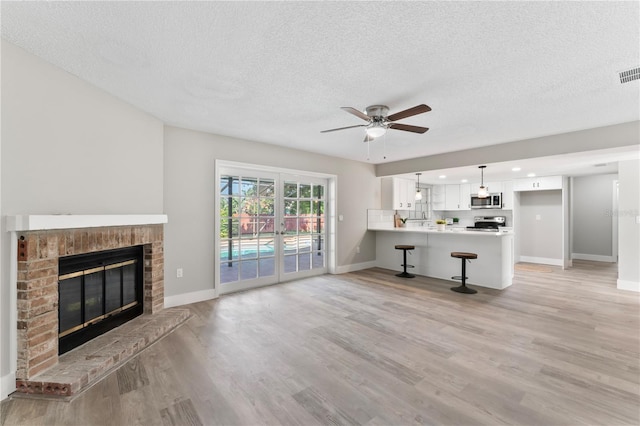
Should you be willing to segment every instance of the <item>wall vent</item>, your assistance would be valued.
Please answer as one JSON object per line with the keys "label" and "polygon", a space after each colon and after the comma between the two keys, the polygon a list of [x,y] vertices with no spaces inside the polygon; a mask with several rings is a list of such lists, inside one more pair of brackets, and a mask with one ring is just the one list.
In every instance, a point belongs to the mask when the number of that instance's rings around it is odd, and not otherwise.
{"label": "wall vent", "polygon": [[621,84],[629,82],[640,79],[640,67],[636,67],[631,69],[620,72],[619,73],[620,82]]}

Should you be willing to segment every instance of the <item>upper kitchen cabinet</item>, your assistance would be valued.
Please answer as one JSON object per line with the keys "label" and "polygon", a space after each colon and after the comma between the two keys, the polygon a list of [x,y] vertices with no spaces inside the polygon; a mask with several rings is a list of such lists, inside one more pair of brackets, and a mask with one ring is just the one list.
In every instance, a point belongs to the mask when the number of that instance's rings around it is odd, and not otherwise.
{"label": "upper kitchen cabinet", "polygon": [[471,184],[451,184],[449,185],[444,185],[444,199],[444,210],[450,211],[463,210],[470,210],[470,204]]}
{"label": "upper kitchen cabinet", "polygon": [[445,209],[446,194],[446,190],[445,185],[440,184],[438,185],[433,185],[432,190],[432,202],[433,210],[441,211]]}
{"label": "upper kitchen cabinet", "polygon": [[[503,192],[503,182],[484,182],[484,185],[487,189],[488,193],[499,193]],[[474,194],[478,194],[477,193],[480,186],[480,182],[477,182],[469,185],[471,189],[470,193]]]}
{"label": "upper kitchen cabinet", "polygon": [[413,180],[393,177],[381,178],[381,193],[382,209],[403,210],[407,210],[414,209],[415,205],[416,182]]}
{"label": "upper kitchen cabinet", "polygon": [[526,191],[549,190],[555,190],[563,188],[563,180],[562,176],[550,176],[546,177],[524,178],[514,180],[513,191]]}
{"label": "upper kitchen cabinet", "polygon": [[502,183],[502,204],[503,204],[502,208],[506,210],[513,210],[514,202],[514,198],[513,193],[514,189],[514,185],[513,181],[506,181]]}

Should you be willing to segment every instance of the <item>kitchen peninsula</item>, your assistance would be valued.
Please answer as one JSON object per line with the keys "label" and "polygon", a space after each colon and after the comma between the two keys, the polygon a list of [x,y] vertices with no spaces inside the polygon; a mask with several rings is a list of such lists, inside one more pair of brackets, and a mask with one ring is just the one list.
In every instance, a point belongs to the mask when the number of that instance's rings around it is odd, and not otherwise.
{"label": "kitchen peninsula", "polygon": [[456,228],[440,231],[417,222],[410,224],[406,227],[394,228],[387,211],[370,210],[368,217],[368,229],[376,232],[376,263],[379,267],[400,271],[402,262],[402,253],[394,248],[396,244],[406,244],[415,246],[408,258],[408,264],[416,266],[411,272],[419,275],[448,280],[453,276],[460,275],[460,260],[449,256],[452,251],[472,252],[477,254],[478,258],[467,265],[468,285],[499,289],[503,289],[511,285],[514,269],[513,230],[503,230],[494,232],[480,231],[468,231],[463,228]]}

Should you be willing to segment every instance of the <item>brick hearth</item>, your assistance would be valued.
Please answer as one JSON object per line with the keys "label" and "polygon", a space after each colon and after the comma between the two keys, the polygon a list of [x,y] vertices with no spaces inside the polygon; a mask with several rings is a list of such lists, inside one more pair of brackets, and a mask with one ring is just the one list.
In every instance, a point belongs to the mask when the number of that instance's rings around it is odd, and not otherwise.
{"label": "brick hearth", "polygon": [[144,314],[154,314],[163,309],[164,297],[164,284],[163,225],[149,225],[121,226],[92,228],[18,232],[17,295],[17,330],[18,345],[16,382],[24,388],[24,384],[36,376],[57,365],[59,361],[58,352],[58,263],[59,257],[141,245],[144,247]]}

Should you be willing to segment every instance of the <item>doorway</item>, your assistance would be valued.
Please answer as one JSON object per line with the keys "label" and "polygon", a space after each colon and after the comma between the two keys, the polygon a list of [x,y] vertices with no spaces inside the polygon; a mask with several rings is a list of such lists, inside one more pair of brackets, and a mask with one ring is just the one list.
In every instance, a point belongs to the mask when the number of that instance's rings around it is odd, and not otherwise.
{"label": "doorway", "polygon": [[216,201],[217,222],[216,227],[216,284],[217,294],[224,294],[326,273],[332,250],[328,249],[330,193],[330,178],[309,173],[277,170],[253,166],[221,163],[216,169],[217,188]]}

